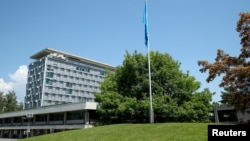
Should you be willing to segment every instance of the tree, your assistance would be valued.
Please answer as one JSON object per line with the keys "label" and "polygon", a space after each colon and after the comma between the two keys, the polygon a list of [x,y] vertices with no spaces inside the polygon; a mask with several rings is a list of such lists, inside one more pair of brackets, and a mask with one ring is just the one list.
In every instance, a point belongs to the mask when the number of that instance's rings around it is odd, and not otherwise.
{"label": "tree", "polygon": [[8,112],[16,111],[17,105],[18,103],[16,99],[17,99],[16,95],[14,91],[9,91],[5,96],[4,102],[5,106],[5,110],[3,111]]}
{"label": "tree", "polygon": [[[194,77],[189,75],[189,73],[183,73],[180,69],[180,64],[178,61],[174,61],[170,55],[157,52],[150,52],[151,60],[151,77],[153,100],[153,105],[155,118],[155,122],[178,121],[207,121],[208,119],[209,112],[211,108],[208,104],[211,100],[212,95],[209,91],[197,92],[200,86],[200,82],[196,81]],[[107,76],[101,84],[100,93],[95,93],[96,101],[100,103],[100,107],[97,109],[97,113],[99,113],[102,120],[110,123],[131,122],[141,123],[149,121],[149,93],[148,95],[149,88],[147,56],[144,55],[136,51],[132,54],[126,53],[122,66],[117,66],[115,72],[109,72]],[[197,115],[194,119],[191,114],[187,114],[187,104],[193,111]],[[205,109],[196,108],[201,107]],[[205,117],[203,118],[196,118],[198,117]]]}
{"label": "tree", "polygon": [[2,92],[0,92],[0,113],[3,113],[4,111],[5,106],[4,103],[4,93]]}
{"label": "tree", "polygon": [[18,103],[17,100],[17,99],[16,95],[14,91],[9,91],[9,92],[5,94],[2,92],[0,92],[0,113],[9,112],[18,111],[23,109],[23,104],[22,102]]}
{"label": "tree", "polygon": [[227,54],[221,49],[217,49],[217,56],[214,63],[210,63],[205,60],[199,60],[198,65],[202,67],[200,70],[201,73],[204,73],[208,71],[208,76],[206,80],[208,83],[212,81],[217,77],[223,74],[222,80],[219,86],[224,88],[225,92],[222,92],[222,103],[226,103],[234,106],[236,110],[245,113],[250,106],[250,59],[249,61],[250,53],[250,13],[240,13],[240,18],[238,22],[237,21],[237,26],[236,30],[241,38],[240,44],[242,45],[241,52],[238,56],[234,57]]}

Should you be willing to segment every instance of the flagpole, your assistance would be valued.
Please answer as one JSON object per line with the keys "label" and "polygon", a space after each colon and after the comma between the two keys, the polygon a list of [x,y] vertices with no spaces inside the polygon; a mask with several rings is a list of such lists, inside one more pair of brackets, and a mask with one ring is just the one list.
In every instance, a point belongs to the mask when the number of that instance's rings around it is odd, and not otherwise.
{"label": "flagpole", "polygon": [[145,25],[145,43],[147,47],[148,51],[147,50],[148,54],[147,52],[148,56],[148,70],[149,76],[148,74],[149,82],[149,88],[150,104],[150,108],[149,112],[150,118],[150,123],[154,123],[154,114],[153,110],[152,97],[151,79],[151,72],[150,57],[150,49],[149,45],[148,30],[148,24],[147,9],[147,0],[145,0],[145,9],[144,14],[143,21]]}
{"label": "flagpole", "polygon": [[150,65],[151,67],[150,62],[150,53],[149,44],[149,40],[148,42],[148,46],[147,44],[148,52],[148,70],[149,76],[148,74],[149,80],[149,89],[150,103],[150,123],[154,123],[154,115],[152,101],[152,95],[151,80],[151,69]]}

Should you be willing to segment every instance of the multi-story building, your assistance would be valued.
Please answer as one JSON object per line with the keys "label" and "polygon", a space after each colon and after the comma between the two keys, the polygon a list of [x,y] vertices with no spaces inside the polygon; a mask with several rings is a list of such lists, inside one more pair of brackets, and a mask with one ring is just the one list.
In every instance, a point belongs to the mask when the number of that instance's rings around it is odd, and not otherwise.
{"label": "multi-story building", "polygon": [[114,71],[116,67],[81,57],[64,52],[49,48],[47,48],[31,56],[30,58],[36,60],[30,64],[28,70],[28,75],[26,87],[26,95],[24,99],[24,108],[27,109],[47,106],[52,105],[68,103],[89,102],[95,101],[94,92],[100,92],[99,87],[105,76],[107,71]]}

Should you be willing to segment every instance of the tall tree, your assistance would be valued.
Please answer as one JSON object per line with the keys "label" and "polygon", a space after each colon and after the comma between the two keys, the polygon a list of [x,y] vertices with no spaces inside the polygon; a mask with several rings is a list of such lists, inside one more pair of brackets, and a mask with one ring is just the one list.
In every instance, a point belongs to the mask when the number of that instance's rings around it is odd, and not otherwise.
{"label": "tall tree", "polygon": [[4,112],[5,104],[4,106],[4,101],[5,97],[3,92],[0,92],[0,113],[3,113]]}
{"label": "tall tree", "polygon": [[[101,92],[95,94],[96,98],[96,101],[100,103],[100,108],[96,109],[98,113],[100,113],[101,118],[111,123],[124,122],[149,122],[149,97],[147,56],[144,55],[136,51],[132,54],[126,53],[122,66],[116,67],[115,73],[109,73],[106,79],[101,83]],[[186,107],[188,101],[193,111],[192,112],[200,116],[200,115],[205,114],[201,117],[207,117],[204,115],[209,115],[210,106],[206,106],[211,100],[212,95],[209,91],[201,92],[203,94],[198,94],[197,91],[200,86],[200,82],[196,81],[194,77],[190,76],[189,73],[183,73],[180,69],[180,63],[172,59],[172,57],[168,54],[164,54],[157,52],[150,52],[151,60],[151,66],[153,105],[155,116],[155,122],[178,121],[208,121],[204,118],[194,118],[184,112],[188,110]],[[200,107],[207,108],[203,113],[198,113],[202,109],[198,109],[196,105]],[[197,100],[191,100],[195,98]]]}
{"label": "tall tree", "polygon": [[236,30],[241,38],[241,42],[240,43],[242,46],[240,50],[242,52],[237,56],[233,57],[226,53],[221,49],[217,49],[217,56],[214,63],[210,63],[205,60],[199,60],[197,65],[201,66],[200,72],[204,73],[208,71],[208,76],[206,80],[208,83],[212,81],[217,77],[223,74],[222,80],[219,86],[224,88],[225,92],[222,92],[222,103],[226,103],[234,106],[236,110],[245,113],[250,106],[250,57],[250,13],[239,13],[240,18],[237,23],[237,27]]}
{"label": "tall tree", "polygon": [[8,91],[10,92],[6,93],[4,97],[5,97],[3,101],[4,105],[4,112],[10,112],[19,110],[18,107],[17,97],[15,92],[13,91]]}
{"label": "tall tree", "polygon": [[2,92],[0,92],[0,113],[9,112],[18,111],[23,110],[23,104],[22,102],[18,102],[17,99],[16,93],[13,91],[9,91],[9,92],[5,94]]}

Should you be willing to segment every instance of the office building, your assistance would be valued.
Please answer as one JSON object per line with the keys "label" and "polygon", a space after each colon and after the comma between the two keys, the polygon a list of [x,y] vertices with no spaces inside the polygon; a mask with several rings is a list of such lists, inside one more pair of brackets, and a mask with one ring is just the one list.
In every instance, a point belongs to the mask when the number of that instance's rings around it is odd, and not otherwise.
{"label": "office building", "polygon": [[49,48],[45,48],[45,49],[31,56],[30,58],[36,60],[29,64],[28,70],[28,74],[26,88],[26,94],[24,100],[24,109],[30,109],[47,106],[61,104],[69,103],[90,102],[95,102],[94,92],[100,92],[99,88],[100,84],[103,80],[106,75],[106,71],[114,71],[116,67],[102,63],[81,57],[68,53]]}

